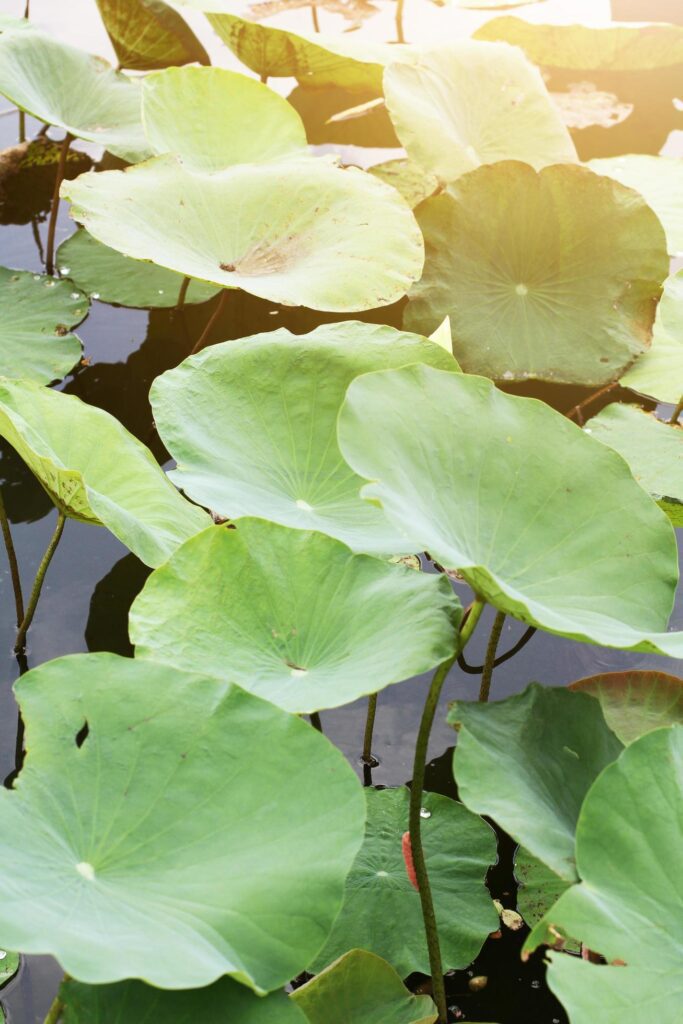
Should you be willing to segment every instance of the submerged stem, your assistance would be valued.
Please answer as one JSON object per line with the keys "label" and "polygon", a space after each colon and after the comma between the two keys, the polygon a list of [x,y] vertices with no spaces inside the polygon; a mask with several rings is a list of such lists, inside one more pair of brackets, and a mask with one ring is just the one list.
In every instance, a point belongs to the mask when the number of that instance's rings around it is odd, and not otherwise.
{"label": "submerged stem", "polygon": [[475,629],[485,605],[483,599],[476,597],[461,628],[455,654],[437,668],[432,680],[425,704],[417,738],[410,798],[409,828],[413,862],[419,889],[431,970],[433,995],[439,1012],[439,1020],[445,1024],[447,1017],[447,1009],[443,971],[437,925],[421,837],[421,812],[429,738],[444,682],[451,668],[466,645]]}
{"label": "submerged stem", "polygon": [[68,152],[73,138],[68,132],[62,142],[51,206],[46,249],[46,271],[49,276],[54,274],[54,258],[55,238],[60,202],[60,187],[65,175]]}
{"label": "submerged stem", "polygon": [[373,766],[375,763],[372,753],[372,745],[378,698],[378,693],[373,693],[368,698],[367,716],[365,728],[362,760],[365,765]]}
{"label": "submerged stem", "polygon": [[683,410],[683,395],[682,395],[669,421],[670,425],[676,425]]}
{"label": "submerged stem", "polygon": [[215,324],[222,313],[228,294],[228,289],[224,289],[221,294],[216,307],[204,330],[191,351],[190,356],[198,353],[205,345]]}
{"label": "submerged stem", "polygon": [[26,611],[18,630],[14,650],[18,653],[25,649],[27,632],[32,622],[40,596],[45,576],[61,538],[66,520],[65,514],[59,511],[56,527],[38,569]]}
{"label": "submerged stem", "polygon": [[0,491],[0,526],[3,536],[9,564],[14,594],[17,628],[19,628],[24,618],[24,610],[23,597],[17,557],[12,538],[9,520],[7,515],[1,490]]}
{"label": "submerged stem", "polygon": [[490,635],[485,658],[480,686],[479,697],[479,702],[487,702],[489,698],[491,682],[495,663],[497,650],[506,616],[504,612],[499,612],[496,614]]}
{"label": "submerged stem", "polygon": [[397,42],[401,44],[405,43],[405,39],[403,21],[405,0],[397,0],[396,20]]}

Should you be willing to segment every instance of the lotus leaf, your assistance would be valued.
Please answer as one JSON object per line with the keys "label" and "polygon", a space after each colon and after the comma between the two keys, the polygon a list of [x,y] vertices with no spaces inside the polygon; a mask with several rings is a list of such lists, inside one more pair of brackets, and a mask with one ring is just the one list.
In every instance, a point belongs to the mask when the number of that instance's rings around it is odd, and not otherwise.
{"label": "lotus leaf", "polygon": [[605,769],[588,792],[579,819],[576,838],[577,862],[582,883],[568,888],[527,940],[527,949],[543,941],[553,942],[558,932],[578,937],[591,949],[602,954],[611,965],[598,966],[561,953],[552,953],[547,982],[568,1011],[572,1024],[620,1024],[626,1008],[634,1020],[654,1019],[660,1024],[678,1024],[682,979],[683,934],[680,907],[683,896],[683,875],[675,868],[683,840],[683,819],[680,796],[683,785],[683,727],[677,726],[651,731],[627,747],[616,762]]}
{"label": "lotus leaf", "polygon": [[85,403],[76,397],[49,390],[34,383],[0,378],[0,435],[8,441],[32,471],[59,510],[69,517],[85,522],[105,526],[147,565],[160,565],[182,541],[209,525],[210,519],[205,512],[185,501],[172,485],[149,450],[108,413]]}
{"label": "lotus leaf", "polygon": [[[409,827],[409,790],[405,787],[381,790],[366,789],[368,816],[365,840],[347,879],[345,901],[330,936],[311,969],[319,971],[351,948],[362,948],[387,960],[402,977],[416,971],[429,974],[429,962],[419,894],[408,877],[402,849],[402,839]],[[452,799],[426,791],[423,801],[425,818],[421,831],[440,938],[444,969],[463,968],[475,958],[489,933],[498,928],[498,917],[485,885],[486,872],[496,857],[495,835],[488,824]]]}
{"label": "lotus leaf", "polygon": [[101,242],[129,256],[225,287],[236,287],[276,302],[332,311],[352,311],[390,304],[401,298],[421,272],[423,261],[423,240],[411,211],[392,188],[357,168],[342,169],[327,160],[302,157],[261,164],[241,164],[213,174],[189,170],[175,156],[163,156],[128,170],[85,175],[62,185],[62,194],[73,203],[72,216]]}
{"label": "lotus leaf", "polygon": [[598,440],[615,450],[626,460],[635,478],[641,485],[658,503],[667,514],[675,526],[683,526],[683,430],[680,426],[666,423],[634,406],[612,403],[591,419],[586,431]]}
{"label": "lotus leaf", "polygon": [[220,170],[235,164],[258,162],[305,150],[307,143],[305,129],[298,114],[286,100],[264,85],[244,75],[220,68],[171,68],[148,76],[143,81],[143,124],[150,144],[157,154],[173,152],[181,156],[185,166],[201,171]]}
{"label": "lotus leaf", "polygon": [[398,136],[413,161],[435,175],[441,182],[449,182],[482,165],[504,160],[523,160],[539,169],[550,164],[576,161],[576,151],[566,128],[546,89],[539,71],[530,64],[519,50],[504,44],[488,44],[466,41],[423,53],[413,64],[392,63],[385,71],[384,86],[387,106]]}
{"label": "lotus leaf", "polygon": [[16,17],[4,14],[0,14],[0,32],[4,32],[29,29],[33,29],[35,27],[28,19]]}
{"label": "lotus leaf", "polygon": [[503,41],[521,47],[535,64],[572,70],[640,71],[674,66],[683,62],[683,27],[665,24],[631,25],[597,28],[577,24],[569,25],[535,24],[517,17],[507,16],[490,20],[476,31],[475,38],[480,40]]}
{"label": "lotus leaf", "polygon": [[140,109],[140,93],[138,84],[115,72],[107,62],[61,42],[41,32],[40,31],[7,32],[0,35],[0,92],[21,109],[47,124],[58,126],[75,137],[99,144],[123,159],[133,162],[146,158],[150,151],[143,132]]}
{"label": "lotus leaf", "polygon": [[447,581],[351,551],[341,543],[321,534],[289,529],[262,520],[243,519],[235,531],[213,526],[186,543],[148,581],[131,609],[130,631],[137,655],[190,670],[200,661],[205,674],[232,681],[291,712],[309,712],[339,706],[436,667],[454,653],[461,608]]}
{"label": "lotus leaf", "polygon": [[621,379],[622,385],[660,401],[676,404],[683,393],[683,271],[679,271],[665,282],[664,291],[657,310],[651,348],[643,354]]}
{"label": "lotus leaf", "polygon": [[261,998],[245,987],[229,979],[222,979],[210,987],[197,990],[168,992],[148,986],[138,981],[131,981],[110,985],[90,986],[71,981],[62,986],[61,997],[65,1005],[63,1024],[160,1024],[172,1021],[176,1024],[277,1024],[307,1024],[305,1016],[283,992],[277,992]]}
{"label": "lotus leaf", "polygon": [[11,980],[19,969],[20,962],[20,958],[17,953],[0,950],[0,987],[2,987]]}
{"label": "lotus leaf", "polygon": [[586,165],[599,174],[609,176],[640,193],[659,218],[666,232],[669,254],[677,256],[683,255],[683,159],[640,154],[592,160]]}
{"label": "lotus leaf", "polygon": [[662,227],[648,206],[624,186],[574,165],[556,165],[538,173],[521,162],[503,162],[473,171],[451,186],[451,193],[429,199],[416,213],[425,237],[427,254],[424,276],[411,291],[404,319],[406,328],[429,335],[447,314],[451,319],[455,356],[466,371],[506,380],[532,378],[591,386],[603,385],[616,379],[650,344],[656,305],[669,267]]}
{"label": "lotus leaf", "polygon": [[404,531],[413,551],[426,550],[444,567],[458,570],[476,592],[501,611],[552,632],[590,643],[683,656],[683,633],[665,633],[679,571],[674,531],[665,515],[634,480],[624,460],[542,402],[501,393],[489,380],[416,365],[367,375],[351,383],[339,420],[339,446],[351,469],[369,481],[361,495],[381,506],[388,520]]}
{"label": "lotus leaf", "polygon": [[190,496],[226,518],[256,516],[296,528],[316,530],[339,539],[356,551],[384,554],[413,551],[402,530],[389,525],[380,510],[358,497],[362,481],[345,464],[336,442],[336,420],[347,386],[356,375],[375,369],[424,360],[437,367],[456,369],[453,360],[438,344],[382,326],[351,322],[322,326],[299,338],[281,330],[212,346],[156,379],[150,394],[158,432],[179,466],[170,476]]}
{"label": "lotus leaf", "polygon": [[408,204],[413,209],[437,190],[440,185],[435,175],[426,172],[418,165],[406,159],[395,159],[372,167],[369,172],[395,188]]}
{"label": "lotus leaf", "polygon": [[607,726],[600,705],[586,695],[559,688],[547,688],[532,683],[524,692],[506,700],[489,704],[455,702],[449,713],[449,720],[458,730],[458,742],[454,759],[454,769],[460,798],[474,812],[488,815],[561,878],[571,882],[577,878],[574,854],[575,827],[585,794],[601,770],[619,756],[623,746]]}
{"label": "lotus leaf", "polygon": [[412,995],[393,968],[379,957],[358,948],[347,953],[316,977],[293,992],[292,999],[305,1013],[309,1024],[360,1024],[434,1024],[439,1015],[429,995]]}
{"label": "lotus leaf", "polygon": [[43,384],[62,379],[81,358],[81,341],[69,331],[86,317],[89,305],[87,298],[68,281],[56,281],[52,278],[0,267],[0,376],[27,379]]}
{"label": "lotus leaf", "polygon": [[204,48],[179,14],[162,0],[95,0],[121,67],[133,70],[143,71],[193,63],[209,64],[210,60]]}
{"label": "lotus leaf", "polygon": [[52,953],[74,979],[97,984],[137,977],[161,988],[200,988],[227,974],[261,992],[276,989],[303,969],[323,943],[338,912],[345,879],[362,840],[364,808],[361,785],[339,751],[307,724],[233,685],[146,662],[102,653],[62,657],[26,674],[15,688],[27,728],[27,758],[14,790],[0,790],[4,828],[0,842],[0,935],[23,953]]}
{"label": "lotus leaf", "polygon": [[[107,303],[140,308],[169,308],[177,305],[184,279],[182,275],[144,261],[134,261],[97,241],[85,230],[79,229],[58,248],[57,261],[61,273],[68,276],[87,294]],[[201,281],[191,280],[185,299],[186,304],[207,302],[221,289]]]}
{"label": "lotus leaf", "polygon": [[599,699],[608,726],[624,744],[630,743],[645,733],[666,725],[683,724],[683,680],[678,677],[655,671],[635,671],[615,672],[588,677],[571,684],[571,689],[587,693]]}
{"label": "lotus leaf", "polygon": [[515,876],[518,882],[517,909],[530,929],[536,925],[564,891],[569,887],[570,883],[562,879],[541,861],[521,846],[515,856]]}

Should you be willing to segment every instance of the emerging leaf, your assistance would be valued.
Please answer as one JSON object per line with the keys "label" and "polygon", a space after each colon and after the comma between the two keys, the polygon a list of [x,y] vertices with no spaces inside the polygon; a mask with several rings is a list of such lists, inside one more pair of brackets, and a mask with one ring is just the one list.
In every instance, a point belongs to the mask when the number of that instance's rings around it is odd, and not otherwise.
{"label": "emerging leaf", "polygon": [[683,680],[678,677],[655,671],[635,671],[606,673],[585,678],[571,684],[571,689],[587,693],[595,697],[600,702],[607,724],[625,745],[648,732],[666,725],[683,724]]}

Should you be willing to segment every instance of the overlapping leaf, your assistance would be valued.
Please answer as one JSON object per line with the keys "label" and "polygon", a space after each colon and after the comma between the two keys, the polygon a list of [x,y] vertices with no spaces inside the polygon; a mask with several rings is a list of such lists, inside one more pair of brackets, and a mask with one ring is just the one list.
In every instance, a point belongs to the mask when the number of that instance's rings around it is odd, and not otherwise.
{"label": "overlapping leaf", "polygon": [[571,689],[590,694],[600,702],[607,724],[624,744],[630,743],[646,733],[660,727],[675,724],[683,724],[683,679],[657,671],[635,671],[607,673],[584,678],[571,684]]}
{"label": "overlapping leaf", "polygon": [[98,7],[121,67],[133,70],[143,71],[193,63],[210,64],[209,58],[203,46],[179,14],[162,0],[96,0]]}
{"label": "overlapping leaf", "polygon": [[521,846],[516,853],[514,873],[519,886],[517,897],[517,910],[531,929],[544,917],[546,913],[571,883],[561,878],[544,863]]}
{"label": "overlapping leaf", "polygon": [[643,354],[621,379],[623,385],[660,401],[676,404],[683,393],[683,270],[668,278],[657,310],[651,348]]}
{"label": "overlapping leaf", "polygon": [[673,256],[683,255],[683,159],[639,154],[591,160],[587,165],[597,173],[608,176],[641,193],[650,207],[655,211],[665,229],[669,253]]}

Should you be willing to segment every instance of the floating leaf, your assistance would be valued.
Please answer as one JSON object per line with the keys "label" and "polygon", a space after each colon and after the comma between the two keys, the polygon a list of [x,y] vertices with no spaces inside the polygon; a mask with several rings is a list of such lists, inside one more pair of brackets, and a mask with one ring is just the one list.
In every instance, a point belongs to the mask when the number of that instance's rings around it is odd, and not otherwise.
{"label": "floating leaf", "polygon": [[683,429],[677,425],[665,423],[635,406],[612,403],[591,419],[585,430],[598,440],[615,450],[626,460],[635,478],[648,493],[656,500],[675,526],[683,526]]}
{"label": "floating leaf", "polygon": [[183,499],[170,482],[148,449],[107,412],[83,402],[77,397],[56,392],[30,382],[0,378],[0,435],[10,443],[35,475],[58,509],[71,518],[106,527],[146,564],[154,566],[163,563],[181,542],[209,525],[210,520],[206,513]]}
{"label": "floating leaf", "polygon": [[62,379],[81,358],[81,341],[69,331],[86,317],[89,306],[87,298],[68,281],[57,281],[53,278],[0,267],[0,376],[27,379],[43,384]]}
{"label": "floating leaf", "polygon": [[621,379],[622,385],[659,401],[676,404],[683,393],[683,269],[665,281],[664,291],[657,310],[651,348],[643,354]]}
{"label": "floating leaf", "polygon": [[[634,104],[621,101],[618,94],[596,89],[593,82],[569,83],[567,91],[551,93],[551,97],[560,111],[563,121],[568,128],[582,130],[596,126],[607,129],[611,129],[622,123],[633,113]],[[602,173],[598,167],[594,167],[597,173]]]}
{"label": "floating leaf", "polygon": [[159,154],[171,152],[180,155],[186,167],[202,171],[220,170],[235,164],[258,162],[305,150],[307,143],[305,129],[299,116],[288,101],[264,85],[244,75],[220,68],[170,68],[146,77],[143,82],[143,119],[146,135],[154,151]]}
{"label": "floating leaf", "polygon": [[[409,790],[402,788],[381,790],[366,789],[368,816],[365,840],[347,880],[344,904],[327,943],[314,963],[313,971],[322,969],[351,948],[360,947],[386,959],[403,977],[415,971],[428,974],[430,970],[419,894],[409,878],[402,850],[402,838],[409,827]],[[421,831],[439,932],[444,969],[463,968],[475,958],[488,934],[498,927],[498,917],[485,885],[486,872],[496,856],[495,834],[483,820],[449,798],[426,791],[423,802],[425,813]]]}
{"label": "floating leaf", "polygon": [[20,965],[20,956],[16,953],[4,950],[0,950],[0,987],[4,986],[14,977],[18,970]]}
{"label": "floating leaf", "polygon": [[627,1007],[634,1020],[652,1018],[663,1024],[675,1024],[680,1019],[681,961],[683,954],[683,931],[680,908],[683,897],[683,876],[675,868],[683,840],[683,820],[680,795],[683,784],[683,727],[676,726],[650,732],[627,747],[616,762],[608,767],[594,783],[584,802],[577,828],[577,861],[582,882],[566,891],[527,940],[526,950],[546,941],[553,943],[558,931],[578,937],[590,949],[603,955],[612,965],[599,966],[559,953],[551,953],[547,981],[566,1009],[573,1024],[619,1024]]}
{"label": "floating leaf", "polygon": [[520,51],[503,44],[485,44],[466,41],[423,53],[413,64],[396,63],[389,66],[384,74],[384,88],[387,106],[398,136],[411,159],[444,182],[450,182],[481,165],[509,159],[523,160],[539,169],[550,164],[576,161],[576,150],[557,110],[552,102],[538,70],[531,65]]}
{"label": "floating leaf", "polygon": [[210,64],[210,59],[205,49],[179,14],[162,0],[95,0],[121,67],[133,70],[143,71],[193,63]]}
{"label": "floating leaf", "polygon": [[676,541],[670,522],[634,480],[623,459],[540,401],[503,394],[489,380],[416,365],[367,375],[351,383],[339,420],[340,449],[352,469],[369,482],[361,493],[374,504],[379,502],[388,520],[404,531],[413,551],[427,550],[445,568],[457,570],[491,605],[528,623],[584,642],[683,656],[683,633],[665,633],[678,575]]}
{"label": "floating leaf", "polygon": [[226,973],[262,992],[275,989],[300,972],[320,948],[338,912],[346,876],[361,843],[365,811],[361,786],[341,754],[308,724],[232,685],[149,663],[103,653],[59,658],[25,675],[15,688],[27,728],[27,759],[14,790],[0,790],[4,826],[0,843],[0,934],[23,953],[50,953],[76,979],[99,984],[137,977],[161,988],[205,987]]}
{"label": "floating leaf", "polygon": [[292,999],[305,1013],[309,1024],[384,1024],[432,1024],[438,1019],[438,1013],[430,997],[426,995],[414,995],[407,989],[393,967],[379,957],[360,949],[350,951],[306,984],[293,992]]}
{"label": "floating leaf", "polygon": [[662,227],[647,205],[617,183],[576,166],[559,165],[537,172],[521,162],[503,162],[473,171],[451,186],[451,192],[428,200],[416,213],[425,237],[427,255],[424,276],[412,290],[404,319],[407,328],[429,335],[446,316],[450,315],[455,356],[466,371],[506,380],[531,378],[599,387],[616,379],[650,344],[656,304],[669,267]]}
{"label": "floating leaf", "polygon": [[340,542],[321,534],[289,529],[265,521],[242,519],[235,531],[215,526],[187,542],[148,581],[131,609],[130,631],[137,655],[190,670],[200,662],[204,673],[231,681],[291,712],[309,712],[345,704],[433,668],[453,655],[461,609],[446,579],[423,574],[364,555],[355,555]]}
{"label": "floating leaf", "polygon": [[522,694],[491,704],[456,702],[449,712],[449,722],[458,728],[458,740],[454,761],[454,769],[460,798],[472,811],[489,816],[563,880],[573,881],[577,878],[574,854],[575,826],[586,792],[601,770],[619,756],[622,746],[607,726],[599,704],[585,695],[558,688],[547,688],[532,683]]}
{"label": "floating leaf", "polygon": [[568,887],[570,883],[562,879],[541,861],[521,846],[515,855],[515,876],[518,882],[517,907],[525,922],[530,928],[534,927]]}
{"label": "floating leaf", "polygon": [[371,167],[370,173],[395,188],[412,209],[417,206],[437,190],[439,183],[435,175],[426,172],[418,165],[406,159],[396,159]]}
{"label": "floating leaf", "polygon": [[163,156],[132,169],[85,175],[62,186],[62,194],[73,203],[72,216],[104,244],[137,259],[151,260],[160,266],[225,287],[237,287],[271,301],[333,311],[353,311],[391,304],[401,298],[421,272],[423,260],[423,241],[413,215],[394,190],[356,168],[341,169],[325,159],[295,158],[262,164],[243,164],[210,174],[191,171],[173,156]]}
{"label": "floating leaf", "polygon": [[0,35],[0,92],[21,109],[47,124],[58,126],[75,137],[101,145],[117,156],[132,162],[145,159],[150,153],[141,124],[139,85],[113,70],[107,62],[37,31],[10,32]]}
{"label": "floating leaf", "polygon": [[150,394],[159,435],[179,465],[172,477],[188,495],[226,518],[256,516],[296,528],[316,530],[339,539],[355,550],[392,554],[413,551],[401,530],[389,525],[380,510],[358,497],[362,482],[345,464],[336,442],[336,420],[347,386],[355,376],[381,367],[402,365],[423,360],[441,368],[456,368],[446,352],[432,342],[382,326],[351,322],[322,326],[298,338],[283,329],[211,347],[156,379]]}
{"label": "floating leaf", "polygon": [[[57,253],[57,262],[62,274],[67,275],[86,293],[106,303],[139,308],[168,308],[177,306],[184,277],[151,263],[140,261],[133,262],[129,258],[97,241],[85,230],[79,229],[60,246]],[[217,294],[220,288],[202,281],[192,280],[186,293],[185,304],[206,302]]]}
{"label": "floating leaf", "polygon": [[610,728],[624,744],[628,744],[648,732],[660,727],[675,724],[683,724],[683,680],[678,677],[655,671],[635,671],[607,673],[584,678],[571,684],[571,689],[587,693],[597,698],[601,704],[605,719]]}

